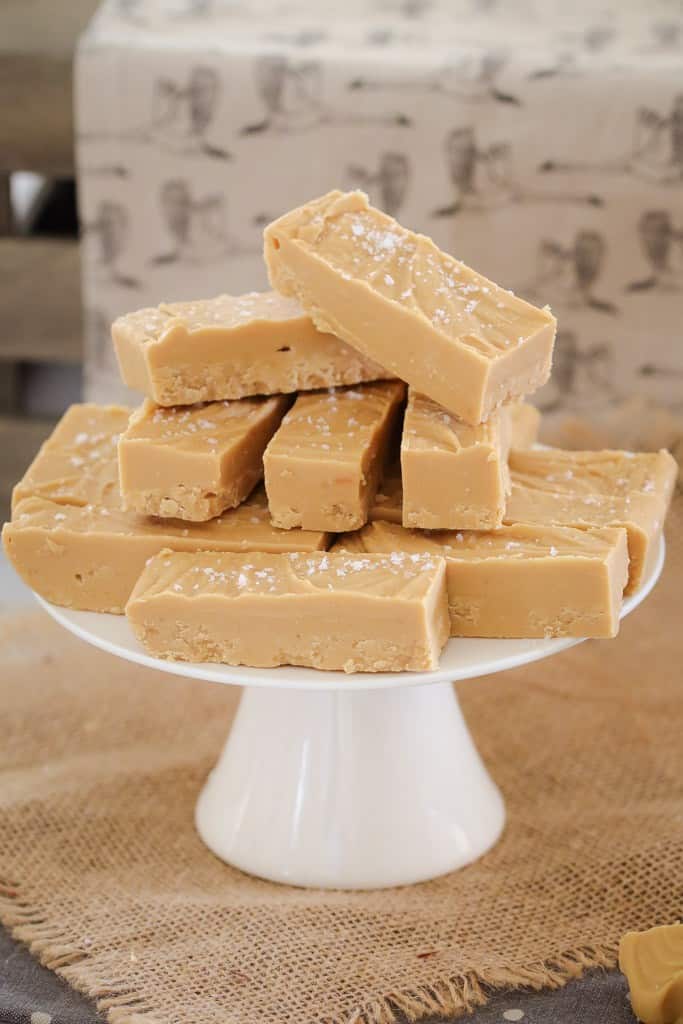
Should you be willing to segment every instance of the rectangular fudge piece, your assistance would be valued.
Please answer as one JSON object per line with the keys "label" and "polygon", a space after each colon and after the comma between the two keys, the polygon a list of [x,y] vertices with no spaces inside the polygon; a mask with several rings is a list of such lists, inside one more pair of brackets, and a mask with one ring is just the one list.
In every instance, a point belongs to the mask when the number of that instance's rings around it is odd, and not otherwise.
{"label": "rectangular fudge piece", "polygon": [[12,522],[4,524],[2,539],[7,556],[23,580],[42,597],[55,604],[80,610],[122,613],[135,583],[148,559],[164,548],[193,551],[206,549],[239,552],[263,551],[270,552],[321,550],[327,546],[329,538],[325,533],[296,530],[280,531],[271,525],[264,492],[260,488],[243,504],[206,523],[188,523],[178,520],[159,520],[138,516],[115,507],[62,505],[38,497],[26,498],[18,504]]}
{"label": "rectangular fudge piece", "polygon": [[537,442],[540,427],[541,413],[536,407],[526,402],[512,402],[508,407],[511,424],[511,447],[518,448],[530,448]]}
{"label": "rectangular fudge piece", "polygon": [[143,514],[194,521],[205,521],[242,502],[263,476],[263,453],[268,442],[277,429],[289,403],[287,396],[274,396],[269,398],[247,398],[240,400],[196,404],[188,407],[161,407],[147,399],[133,415],[118,447],[121,494],[124,508]]}
{"label": "rectangular fudge piece", "polygon": [[451,636],[492,638],[613,637],[618,631],[623,589],[627,578],[628,561],[626,532],[622,529],[575,530],[564,527],[505,526],[491,532],[463,531],[441,531],[426,533],[383,522],[370,523],[350,539],[350,551],[387,552],[427,553],[445,557]]}
{"label": "rectangular fudge piece", "polygon": [[487,421],[477,426],[467,425],[430,399],[410,388],[401,443],[401,465],[403,496],[402,521],[404,526],[428,529],[493,529],[502,523],[509,486],[507,461],[510,444],[510,417],[507,409],[495,410]]}
{"label": "rectangular fudge piece", "polygon": [[505,517],[505,522],[535,524],[544,526],[561,525],[577,528],[611,526],[623,527],[627,530],[630,564],[627,595],[637,589],[657,554],[658,542],[669,505],[677,473],[677,464],[669,452],[663,450],[657,453],[636,453],[609,450],[592,452],[568,451],[557,449],[512,450],[509,461],[512,486]]}
{"label": "rectangular fudge piece", "polygon": [[87,403],[72,405],[65,413],[51,434],[43,444],[20,482],[13,488],[12,508],[28,496],[39,496],[54,502],[77,505],[96,504],[100,505],[119,504],[117,459],[116,455],[119,436],[127,427],[131,410],[120,406],[101,406]]}
{"label": "rectangular fudge piece", "polygon": [[316,389],[388,378],[393,375],[331,334],[318,331],[296,302],[272,292],[254,292],[239,296],[222,295],[212,299],[171,303],[130,313],[115,320],[111,331],[124,383],[164,406]]}
{"label": "rectangular fudge piece", "polygon": [[284,215],[265,229],[265,256],[272,285],[284,295],[296,297],[321,331],[329,330],[471,425],[483,421],[500,403],[534,392],[549,376],[556,323],[550,311],[538,309],[506,291],[442,251],[428,238],[405,229],[390,217],[369,206],[367,196],[363,192],[342,193],[335,190]]}
{"label": "rectangular fudge piece", "polygon": [[267,448],[264,457],[265,483],[272,520],[278,527],[347,531],[360,527],[367,521],[369,507],[374,498],[405,393],[405,385],[397,380],[349,388],[300,395]]}
{"label": "rectangular fudge piece", "polygon": [[424,554],[415,559],[380,556],[312,555],[251,555],[248,559],[212,552],[197,555],[163,552],[147,565],[125,610],[139,640],[149,652],[162,658],[195,662],[209,661],[265,667],[289,664],[349,672],[369,672],[435,669],[448,633],[444,559]]}

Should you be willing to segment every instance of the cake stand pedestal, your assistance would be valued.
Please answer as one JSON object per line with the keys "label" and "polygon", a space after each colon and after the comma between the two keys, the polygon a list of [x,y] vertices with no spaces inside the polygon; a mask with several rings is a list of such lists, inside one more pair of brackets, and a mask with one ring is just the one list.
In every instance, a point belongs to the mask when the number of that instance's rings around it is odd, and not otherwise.
{"label": "cake stand pedestal", "polygon": [[[124,617],[60,609],[39,599],[51,616],[80,638],[119,657],[172,674],[246,687],[226,744],[198,799],[195,824],[202,839],[218,857],[245,871],[273,881],[303,886],[349,889],[379,888],[425,881],[474,861],[496,842],[505,824],[504,804],[477,751],[460,710],[452,682],[516,667],[561,652],[581,641],[568,639],[526,640],[449,640],[437,671],[423,673],[346,674],[299,668],[260,669],[163,661],[145,654]],[[623,614],[628,614],[647,596],[660,575],[664,559],[663,541],[658,559],[638,592],[625,600]]]}

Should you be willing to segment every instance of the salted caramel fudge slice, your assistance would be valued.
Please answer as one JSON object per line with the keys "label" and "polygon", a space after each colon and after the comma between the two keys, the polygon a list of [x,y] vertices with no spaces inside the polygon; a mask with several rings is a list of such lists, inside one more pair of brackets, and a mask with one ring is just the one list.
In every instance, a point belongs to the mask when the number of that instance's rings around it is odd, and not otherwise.
{"label": "salted caramel fudge slice", "polygon": [[528,448],[537,443],[541,418],[541,414],[537,408],[526,402],[512,402],[507,407],[510,418],[511,433],[510,446],[516,448]]}
{"label": "salted caramel fudge slice", "polygon": [[320,330],[330,331],[469,424],[478,424],[503,402],[531,393],[543,384],[549,376],[556,323],[550,312],[533,307],[438,249],[431,239],[407,230],[390,217],[371,207],[365,193],[333,191],[284,215],[265,229],[265,256],[271,283],[283,295],[296,297]]}
{"label": "salted caramel fudge slice", "polygon": [[351,539],[352,551],[361,547],[368,552],[426,553],[445,557],[451,636],[488,638],[611,637],[617,633],[628,564],[626,533],[623,529],[576,530],[565,527],[504,526],[494,531],[434,531],[427,533],[384,522],[372,522]]}
{"label": "salted caramel fudge slice", "polygon": [[637,589],[657,554],[658,542],[671,498],[677,473],[677,464],[669,452],[663,450],[657,453],[637,453],[610,450],[590,452],[555,449],[511,450],[509,462],[512,485],[504,522],[580,528],[610,526],[623,527],[627,530],[630,561],[627,595]]}
{"label": "salted caramel fudge slice", "polygon": [[428,529],[494,529],[502,522],[509,485],[507,460],[510,443],[510,419],[506,409],[494,411],[485,423],[473,426],[464,423],[426,396],[410,388],[401,443],[401,463],[403,498],[402,521],[404,526]]}
{"label": "salted caramel fudge slice", "polygon": [[619,947],[619,967],[627,979],[633,1013],[645,1024],[671,1024],[683,1020],[683,923],[655,927],[641,932],[628,932],[622,937]]}
{"label": "salted caramel fudge slice", "polygon": [[345,531],[356,529],[367,521],[369,508],[374,498],[405,393],[404,383],[397,381],[387,381],[346,389],[300,395],[267,448],[264,457],[265,483],[273,523],[282,528],[302,527],[306,529]]}
{"label": "salted caramel fudge slice", "polygon": [[161,407],[147,399],[133,415],[119,442],[118,453],[123,508],[143,514],[194,521],[205,521],[242,502],[263,476],[263,451],[278,427],[289,403],[287,396],[275,396],[267,398],[247,398],[239,400],[196,404],[188,407]]}
{"label": "salted caramel fudge slice", "polygon": [[164,548],[190,551],[211,550],[249,553],[256,550],[271,552],[320,550],[326,548],[330,539],[326,533],[297,530],[281,531],[272,526],[263,489],[259,489],[243,504],[206,523],[190,523],[177,520],[157,520],[136,515],[115,507],[62,505],[37,497],[25,499],[18,504],[12,521],[3,527],[2,538],[7,556],[23,580],[42,597],[54,604],[79,610],[122,613],[135,583],[148,559]]}
{"label": "salted caramel fudge slice", "polygon": [[247,559],[215,552],[196,554],[162,552],[145,567],[125,611],[140,642],[151,653],[164,659],[268,667],[286,664],[349,672],[424,671],[436,668],[440,652],[448,635],[444,559],[430,555],[401,556],[325,554],[251,555]]}
{"label": "salted caramel fudge slice", "polygon": [[320,332],[296,302],[273,292],[253,292],[239,296],[223,295],[210,299],[187,302],[165,303],[121,316],[112,325],[112,336],[123,381],[163,406],[309,390],[389,378],[392,374],[327,332]]}
{"label": "salted caramel fudge slice", "polygon": [[13,508],[26,497],[39,496],[57,503],[80,505],[93,504],[106,505],[119,503],[118,476],[116,453],[119,436],[126,428],[132,410],[119,406],[102,406],[87,403],[71,405],[42,446],[21,480],[14,488],[12,496]]}

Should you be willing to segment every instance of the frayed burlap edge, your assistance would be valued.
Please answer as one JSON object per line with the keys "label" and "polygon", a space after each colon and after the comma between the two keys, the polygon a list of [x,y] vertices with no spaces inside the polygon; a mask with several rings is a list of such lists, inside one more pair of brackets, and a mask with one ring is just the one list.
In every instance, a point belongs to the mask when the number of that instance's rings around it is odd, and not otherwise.
{"label": "frayed burlap edge", "polygon": [[[375,999],[349,1013],[321,1019],[314,1024],[395,1024],[400,1015],[412,1022],[435,1015],[458,1016],[485,1005],[494,991],[502,989],[557,989],[591,969],[616,967],[617,946],[586,945],[544,960],[512,968],[483,968],[462,972],[429,985],[416,986]],[[16,940],[21,941],[42,964],[65,979],[73,987],[94,1000],[98,1009],[106,1014],[111,1024],[157,1024],[153,1008],[122,980],[108,979],[103,981],[91,976],[86,984],[73,977],[68,967],[91,959],[88,951],[66,940],[56,925],[48,924],[40,904],[25,896],[17,884],[0,877],[0,919]]]}

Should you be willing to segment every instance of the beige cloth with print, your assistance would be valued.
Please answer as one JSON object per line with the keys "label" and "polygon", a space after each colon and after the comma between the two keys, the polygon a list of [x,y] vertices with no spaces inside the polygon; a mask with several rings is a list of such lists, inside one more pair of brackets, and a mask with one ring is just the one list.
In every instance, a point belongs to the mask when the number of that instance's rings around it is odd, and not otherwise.
{"label": "beige cloth with print", "polygon": [[0,711],[3,740],[0,755],[0,919],[48,965],[99,1003],[120,1024],[389,1024],[399,1009],[414,1017],[429,1013],[449,1014],[483,1003],[489,986],[556,987],[593,965],[614,965],[619,935],[680,917],[679,893],[683,866],[683,802],[681,581],[683,574],[683,497],[672,510],[667,570],[655,592],[625,623],[617,641],[590,641],[551,660],[457,687],[476,740],[507,801],[508,825],[494,851],[464,870],[426,884],[372,893],[306,891],[262,882],[220,863],[199,841],[192,824],[195,799],[223,741],[239,695],[235,690],[144,670],[97,652],[58,629],[42,612],[6,621],[0,639]]}

